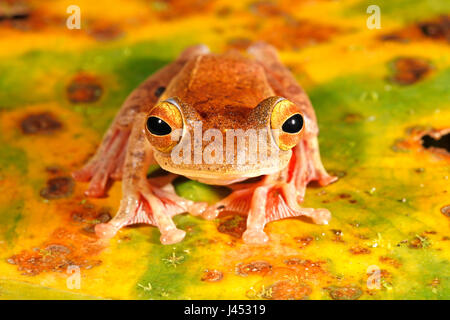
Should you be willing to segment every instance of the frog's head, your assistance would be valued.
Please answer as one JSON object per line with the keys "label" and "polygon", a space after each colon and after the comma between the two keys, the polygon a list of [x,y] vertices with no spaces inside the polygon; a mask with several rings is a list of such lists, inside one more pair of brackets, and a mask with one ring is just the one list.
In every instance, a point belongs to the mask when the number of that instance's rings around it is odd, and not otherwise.
{"label": "frog's head", "polygon": [[230,111],[225,120],[224,114],[218,113],[213,114],[206,119],[202,117],[187,105],[175,98],[164,100],[154,107],[148,114],[145,128],[148,139],[154,150],[154,158],[162,168],[173,173],[180,174],[199,181],[211,184],[224,185],[244,180],[256,176],[272,174],[278,172],[286,167],[292,155],[291,149],[301,140],[305,119],[299,108],[294,104],[283,98],[274,96],[264,100],[255,108],[247,112]]}
{"label": "frog's head", "polygon": [[253,177],[279,172],[287,166],[292,155],[292,149],[301,139],[306,120],[298,106],[282,97],[275,96],[265,77],[264,71],[258,65],[250,64],[246,60],[222,57],[220,61],[214,64],[215,57],[206,57],[202,63],[197,62],[189,64],[179,76],[170,84],[159,101],[147,114],[145,128],[148,139],[154,150],[154,158],[162,168],[168,171],[210,184],[226,185]]}

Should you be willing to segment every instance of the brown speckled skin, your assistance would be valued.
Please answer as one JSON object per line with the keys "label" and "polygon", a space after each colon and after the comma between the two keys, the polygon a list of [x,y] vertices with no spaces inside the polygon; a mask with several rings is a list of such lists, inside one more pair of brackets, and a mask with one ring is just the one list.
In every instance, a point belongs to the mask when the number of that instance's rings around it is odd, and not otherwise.
{"label": "brown speckled skin", "polygon": [[177,97],[196,111],[204,122],[203,126],[205,129],[216,127],[219,122],[223,128],[253,128],[255,124],[247,122],[247,118],[252,109],[267,97],[275,95],[266,78],[264,70],[259,64],[236,53],[220,55],[210,54],[197,57],[189,61],[179,74],[172,80],[162,98],[171,97]]}

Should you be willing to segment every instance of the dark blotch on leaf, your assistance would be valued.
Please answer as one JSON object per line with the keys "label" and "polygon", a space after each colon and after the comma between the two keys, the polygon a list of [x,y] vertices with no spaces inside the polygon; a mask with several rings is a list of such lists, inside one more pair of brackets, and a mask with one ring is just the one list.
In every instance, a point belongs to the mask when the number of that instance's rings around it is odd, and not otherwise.
{"label": "dark blotch on leaf", "polygon": [[402,85],[410,85],[422,80],[425,76],[431,72],[432,68],[431,64],[427,61],[425,59],[409,57],[402,57],[397,59],[393,62],[393,66],[394,74],[391,78],[392,82]]}
{"label": "dark blotch on leaf", "polygon": [[80,73],[73,78],[68,86],[66,90],[69,101],[73,103],[92,103],[100,99],[103,92],[102,86],[99,80],[95,77],[84,73]]}
{"label": "dark blotch on leaf", "polygon": [[23,133],[28,134],[47,134],[52,133],[62,128],[61,122],[56,119],[52,114],[47,112],[42,113],[30,114],[21,121],[20,126]]}
{"label": "dark blotch on leaf", "polygon": [[217,228],[219,232],[229,235],[236,238],[241,238],[243,233],[246,229],[246,219],[244,216],[237,214],[226,213],[224,210],[219,218],[220,222]]}
{"label": "dark blotch on leaf", "polygon": [[438,20],[434,21],[419,23],[418,26],[424,36],[434,39],[445,39],[450,42],[450,18],[447,16],[441,16]]}
{"label": "dark blotch on leaf", "polygon": [[237,264],[235,270],[236,274],[245,277],[249,275],[250,274],[258,274],[263,275],[270,271],[272,267],[268,262],[264,261],[252,261],[254,262],[246,263],[241,263]]}
{"label": "dark blotch on leaf", "polygon": [[349,123],[354,123],[362,121],[364,118],[361,114],[357,113],[349,113],[343,116],[345,117],[343,118],[344,122]]}
{"label": "dark blotch on leaf", "polygon": [[442,149],[449,153],[450,153],[450,133],[448,133],[444,135],[437,139],[429,135],[426,135],[422,136],[421,141],[423,147],[427,149],[429,148],[433,148]]}
{"label": "dark blotch on leaf", "polygon": [[367,248],[359,246],[355,246],[349,249],[350,253],[354,254],[352,255],[370,254],[371,252],[371,250]]}
{"label": "dark blotch on leaf", "polygon": [[331,286],[326,288],[325,288],[329,293],[330,297],[334,300],[357,300],[362,294],[363,293],[361,288],[354,286],[347,286],[343,287],[335,286]]}
{"label": "dark blotch on leaf", "polygon": [[98,41],[110,41],[115,40],[123,36],[124,34],[123,30],[117,25],[116,24],[112,24],[110,25],[97,25],[90,29],[88,33],[94,38]]}
{"label": "dark blotch on leaf", "polygon": [[74,187],[74,180],[70,177],[56,177],[58,178],[53,178],[47,181],[47,184],[40,192],[41,197],[51,200],[56,199],[64,198],[69,196],[72,194]]}
{"label": "dark blotch on leaf", "polygon": [[447,206],[443,206],[440,210],[443,215],[449,218],[450,218],[450,205],[445,205]]}
{"label": "dark blotch on leaf", "polygon": [[207,282],[217,282],[223,279],[223,274],[221,271],[217,270],[205,270],[201,280]]}
{"label": "dark blotch on leaf", "polygon": [[46,246],[45,249],[43,249],[51,253],[52,254],[67,254],[71,253],[71,250],[67,247],[63,245],[57,244],[53,244]]}

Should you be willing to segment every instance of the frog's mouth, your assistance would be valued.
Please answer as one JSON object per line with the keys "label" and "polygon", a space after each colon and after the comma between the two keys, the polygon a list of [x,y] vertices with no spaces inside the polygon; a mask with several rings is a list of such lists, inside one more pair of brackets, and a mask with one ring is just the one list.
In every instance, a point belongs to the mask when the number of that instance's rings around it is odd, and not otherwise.
{"label": "frog's mouth", "polygon": [[211,185],[228,185],[240,182],[249,179],[244,177],[243,178],[239,178],[228,180],[230,179],[216,178],[203,178],[191,177],[187,176],[187,178],[198,181],[199,182]]}
{"label": "frog's mouth", "polygon": [[248,174],[237,173],[233,174],[233,173],[218,174],[214,175],[209,172],[204,175],[200,174],[202,173],[191,176],[183,174],[186,177],[190,179],[195,180],[199,182],[211,185],[230,185],[236,183],[242,182],[249,179],[266,175],[273,174],[280,171],[280,169],[275,169],[271,170],[261,170],[261,171]]}
{"label": "frog's mouth", "polygon": [[162,168],[163,169],[172,173],[184,176],[190,179],[203,183],[211,185],[228,185],[244,181],[245,180],[261,176],[274,174],[279,172],[287,166],[288,161],[284,162],[284,161],[274,165],[272,164],[269,166],[257,168],[242,167],[236,168],[208,166],[201,168],[191,168],[171,166],[163,162],[159,163]]}
{"label": "frog's mouth", "polygon": [[248,161],[242,164],[236,161],[229,163],[206,163],[199,161],[199,164],[192,161],[186,163],[182,161],[174,161],[170,154],[155,151],[153,155],[155,160],[164,170],[175,174],[184,176],[190,179],[204,183],[214,185],[228,185],[246,180],[247,179],[265,175],[270,175],[278,173],[287,167],[292,155],[292,150],[287,150],[278,152],[277,157],[262,159],[255,161]]}

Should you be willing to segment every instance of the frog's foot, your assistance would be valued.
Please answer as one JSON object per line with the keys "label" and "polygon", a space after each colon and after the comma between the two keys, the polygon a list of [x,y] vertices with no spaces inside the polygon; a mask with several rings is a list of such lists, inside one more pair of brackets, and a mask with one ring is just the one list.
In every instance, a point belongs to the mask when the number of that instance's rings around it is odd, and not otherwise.
{"label": "frog's foot", "polygon": [[266,185],[260,185],[250,188],[235,191],[230,195],[213,206],[208,207],[203,214],[203,217],[207,219],[214,219],[222,211],[230,211],[238,213],[248,213],[247,224],[247,228],[243,235],[244,242],[250,244],[264,244],[270,239],[264,232],[265,225],[270,222],[286,218],[302,216],[309,218],[313,223],[320,224],[327,224],[331,217],[330,212],[326,209],[302,208],[297,202],[297,197],[298,193],[293,184],[283,183],[278,184]]}
{"label": "frog's foot", "polygon": [[139,187],[135,190],[126,194],[121,202],[119,210],[112,220],[107,223],[96,225],[95,231],[98,237],[103,238],[111,238],[122,228],[129,225],[140,224],[147,224],[155,226],[160,230],[161,234],[160,240],[162,244],[171,244],[179,242],[185,238],[185,231],[177,229],[172,219],[173,216],[182,213],[187,212],[192,202],[179,197],[174,193],[172,184],[161,188],[152,187],[147,183],[140,183]]}
{"label": "frog's foot", "polygon": [[264,230],[265,225],[269,222],[292,217],[304,216],[312,220],[313,223],[320,224],[327,224],[331,218],[330,212],[326,209],[304,208],[299,206],[297,202],[297,192],[293,184],[282,183],[284,184],[269,186],[260,186],[256,188],[252,196],[250,208],[247,220],[247,228],[243,235],[244,242],[248,244],[265,244],[269,239]]}
{"label": "frog's foot", "polygon": [[86,195],[90,197],[100,197],[105,194],[106,186],[109,178],[117,179],[121,179],[128,139],[130,134],[129,130],[115,129],[108,133],[95,156],[81,169],[72,173],[75,180],[85,182],[90,181],[89,187],[85,192]]}

